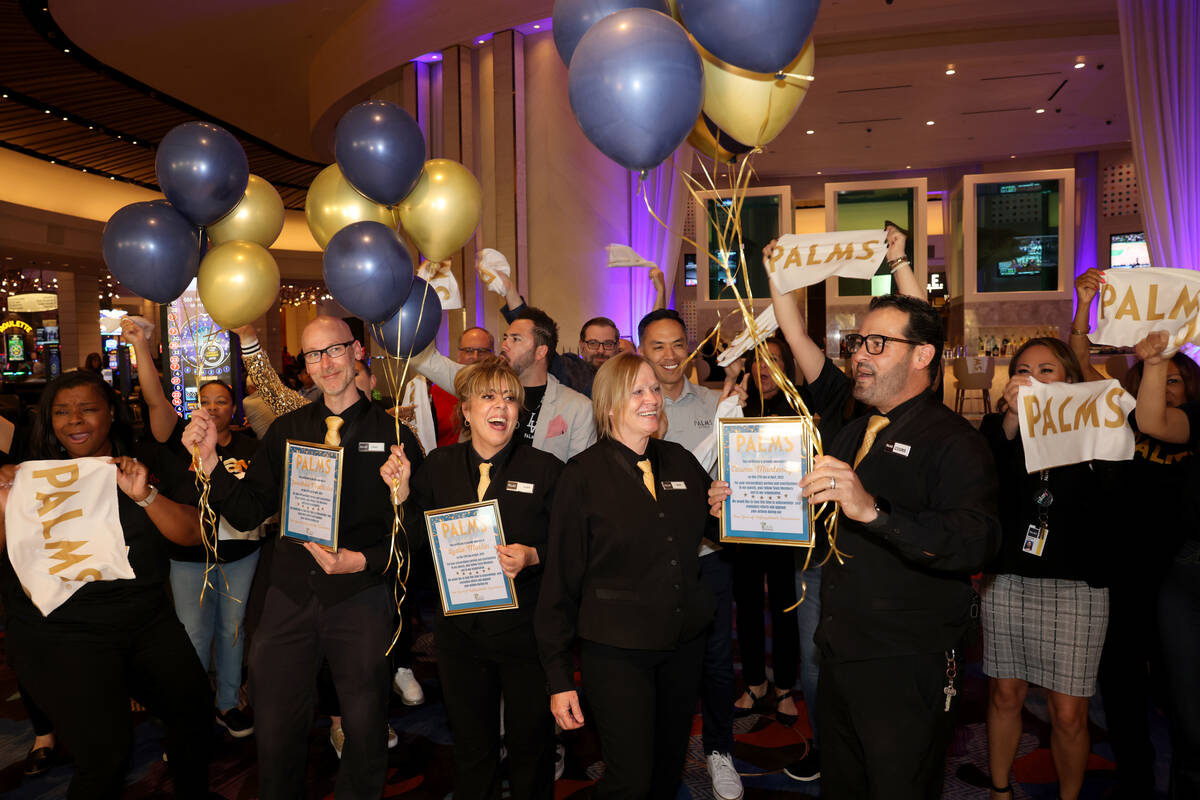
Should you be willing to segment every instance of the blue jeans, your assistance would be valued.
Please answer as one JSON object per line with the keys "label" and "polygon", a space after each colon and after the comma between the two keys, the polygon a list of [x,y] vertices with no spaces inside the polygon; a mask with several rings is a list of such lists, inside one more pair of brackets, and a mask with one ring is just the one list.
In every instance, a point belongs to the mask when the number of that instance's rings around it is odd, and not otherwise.
{"label": "blue jeans", "polygon": [[1170,787],[1170,798],[1200,798],[1200,674],[1196,667],[1200,660],[1200,542],[1190,539],[1185,541],[1170,568],[1159,593],[1159,625],[1171,707],[1172,757]]}
{"label": "blue jeans", "polygon": [[205,563],[171,560],[170,579],[176,612],[207,672],[210,662],[210,652],[215,653],[216,681],[216,708],[223,712],[239,705],[239,692],[242,680],[242,666],[245,632],[242,627],[246,604],[261,551],[257,550],[244,558],[220,565],[223,574],[215,568],[209,577],[210,585],[204,592],[203,604],[200,599],[204,580]]}
{"label": "blue jeans", "polygon": [[[799,629],[800,667],[799,684],[804,696],[807,715],[813,735],[814,746],[817,738],[816,714],[819,671],[819,653],[814,637],[820,618],[820,594],[822,567],[818,565],[812,565],[804,572],[796,571],[796,598],[801,597],[802,585],[807,587],[803,602],[796,608],[797,622]],[[798,561],[797,568],[803,563]],[[798,555],[803,556],[802,550]]]}

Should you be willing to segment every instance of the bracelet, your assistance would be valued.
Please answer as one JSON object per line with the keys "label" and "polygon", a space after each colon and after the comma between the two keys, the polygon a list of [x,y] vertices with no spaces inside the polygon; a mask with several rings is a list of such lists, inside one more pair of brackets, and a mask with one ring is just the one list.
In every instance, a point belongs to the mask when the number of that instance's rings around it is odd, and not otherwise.
{"label": "bracelet", "polygon": [[907,257],[908,256],[901,256],[894,259],[888,260],[886,263],[892,273],[893,273],[903,265],[911,263]]}
{"label": "bracelet", "polygon": [[1069,331],[1073,335],[1083,336],[1087,336],[1090,334],[1090,330],[1078,330],[1073,328]]}

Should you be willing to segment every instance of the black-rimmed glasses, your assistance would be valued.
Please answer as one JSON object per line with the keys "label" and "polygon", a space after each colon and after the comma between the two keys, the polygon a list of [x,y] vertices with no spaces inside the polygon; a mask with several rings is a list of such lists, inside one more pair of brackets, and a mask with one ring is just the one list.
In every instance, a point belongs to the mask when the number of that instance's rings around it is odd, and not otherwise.
{"label": "black-rimmed glasses", "polygon": [[847,352],[853,355],[865,342],[867,354],[878,355],[882,353],[886,344],[890,342],[898,342],[916,345],[926,344],[924,342],[876,334],[864,336],[857,334],[848,334],[844,340]]}
{"label": "black-rimmed glasses", "polygon": [[306,363],[313,364],[319,363],[324,355],[328,355],[332,359],[336,359],[345,354],[354,341],[354,339],[346,342],[334,344],[322,349],[302,352],[301,356]]}
{"label": "black-rimmed glasses", "polygon": [[600,340],[590,339],[583,342],[586,349],[590,351],[597,351],[602,349],[609,352],[617,350],[619,346],[619,341],[615,339],[609,340]]}

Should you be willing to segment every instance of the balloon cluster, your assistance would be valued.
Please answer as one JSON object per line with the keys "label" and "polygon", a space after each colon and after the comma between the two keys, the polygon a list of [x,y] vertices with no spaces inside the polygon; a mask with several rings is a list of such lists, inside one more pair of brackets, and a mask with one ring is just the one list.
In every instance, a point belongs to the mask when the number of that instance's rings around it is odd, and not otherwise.
{"label": "balloon cluster", "polygon": [[[104,260],[115,277],[136,294],[158,303],[172,302],[197,278],[201,300],[210,316],[223,328],[232,328],[253,322],[270,308],[279,292],[279,270],[268,249],[282,230],[285,212],[279,194],[269,182],[250,174],[245,152],[234,136],[221,127],[206,122],[190,122],[174,127],[159,144],[156,159],[157,178],[166,200],[132,203],[115,212],[104,227],[102,242]],[[212,246],[205,252],[205,238]]]}
{"label": "balloon cluster", "polygon": [[791,120],[807,92],[815,55],[810,36],[821,0],[595,0],[556,0],[553,13],[554,42],[568,69],[568,89],[572,109],[584,134],[599,150],[626,168],[643,172],[658,166],[686,139],[702,153],[727,162],[774,139]]}
{"label": "balloon cluster", "polygon": [[413,258],[399,229],[426,259],[436,262],[450,257],[470,239],[478,225],[482,208],[482,190],[477,180],[462,164],[448,159],[425,160],[425,141],[417,122],[403,108],[386,101],[369,101],[350,108],[338,123],[335,134],[335,163],[321,171],[310,186],[304,211],[311,232],[323,251],[323,277],[331,294],[345,309],[367,321],[374,337],[393,356],[419,352],[433,341],[441,321],[441,306],[436,294],[414,274]]}

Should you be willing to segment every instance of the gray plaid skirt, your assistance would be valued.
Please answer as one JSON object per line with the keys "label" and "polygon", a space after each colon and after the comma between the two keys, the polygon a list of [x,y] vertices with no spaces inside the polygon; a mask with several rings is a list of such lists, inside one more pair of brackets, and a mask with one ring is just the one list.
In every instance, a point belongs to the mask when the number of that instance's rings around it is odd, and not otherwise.
{"label": "gray plaid skirt", "polygon": [[1070,696],[1089,697],[1095,693],[1097,674],[1107,627],[1109,611],[1109,590],[1094,588],[1081,581],[1025,577],[1005,574],[985,577],[982,592],[982,619],[984,639],[984,671],[989,677],[1019,679]]}

